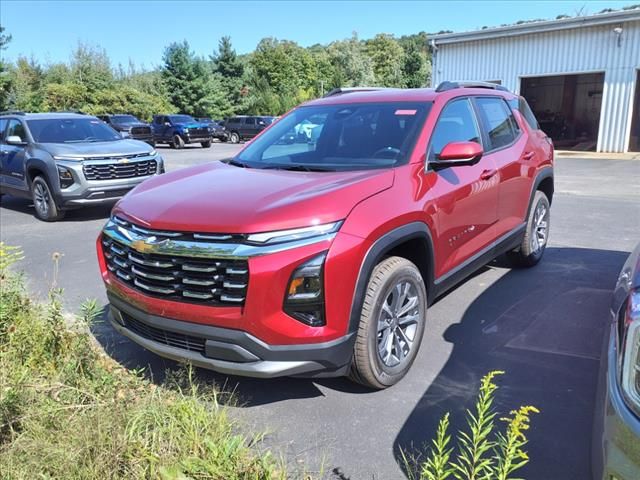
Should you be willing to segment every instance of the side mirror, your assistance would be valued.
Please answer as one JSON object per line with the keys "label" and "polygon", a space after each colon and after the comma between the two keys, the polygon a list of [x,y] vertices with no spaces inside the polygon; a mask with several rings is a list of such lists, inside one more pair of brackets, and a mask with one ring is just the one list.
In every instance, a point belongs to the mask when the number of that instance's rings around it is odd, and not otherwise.
{"label": "side mirror", "polygon": [[264,126],[267,124],[263,121],[259,121],[258,124],[260,126]]}
{"label": "side mirror", "polygon": [[12,145],[26,145],[26,142],[23,141],[20,136],[15,135],[11,135],[6,138],[6,143]]}
{"label": "side mirror", "polygon": [[123,139],[130,138],[131,136],[129,132],[125,131],[121,131],[120,134],[120,135]]}
{"label": "side mirror", "polygon": [[169,126],[170,128],[171,124],[170,122],[169,122],[164,122],[164,126]]}
{"label": "side mirror", "polygon": [[446,168],[452,166],[464,166],[476,164],[481,159],[484,152],[482,146],[476,142],[450,142],[442,150],[435,161],[430,161],[429,164],[436,168]]}

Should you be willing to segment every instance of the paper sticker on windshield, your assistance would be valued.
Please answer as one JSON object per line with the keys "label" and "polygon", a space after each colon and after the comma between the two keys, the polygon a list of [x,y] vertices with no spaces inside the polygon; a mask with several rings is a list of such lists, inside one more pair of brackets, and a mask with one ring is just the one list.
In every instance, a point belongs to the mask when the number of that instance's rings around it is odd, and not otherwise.
{"label": "paper sticker on windshield", "polygon": [[395,111],[395,115],[415,115],[417,112],[417,110],[415,109],[399,109]]}

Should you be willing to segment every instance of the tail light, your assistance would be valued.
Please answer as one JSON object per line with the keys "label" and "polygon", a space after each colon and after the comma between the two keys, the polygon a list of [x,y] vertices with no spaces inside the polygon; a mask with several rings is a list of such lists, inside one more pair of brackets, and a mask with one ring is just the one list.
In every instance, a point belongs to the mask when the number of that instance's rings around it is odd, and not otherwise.
{"label": "tail light", "polygon": [[289,282],[285,298],[284,307],[284,311],[289,315],[301,322],[314,327],[325,325],[324,310],[323,277],[323,269],[326,252],[313,258],[299,266],[293,273]]}
{"label": "tail light", "polygon": [[627,404],[636,414],[640,416],[640,290],[631,291],[626,303],[626,307],[622,309],[620,321],[621,333],[620,341],[621,349],[621,384],[623,395]]}

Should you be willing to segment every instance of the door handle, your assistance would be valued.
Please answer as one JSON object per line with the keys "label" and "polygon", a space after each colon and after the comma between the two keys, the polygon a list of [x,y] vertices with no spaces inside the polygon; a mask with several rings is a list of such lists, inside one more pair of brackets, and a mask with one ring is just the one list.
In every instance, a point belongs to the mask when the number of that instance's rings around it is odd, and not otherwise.
{"label": "door handle", "polygon": [[487,180],[491,178],[495,175],[496,175],[497,171],[496,169],[488,169],[486,170],[485,170],[481,173],[480,178],[483,180]]}
{"label": "door handle", "polygon": [[523,155],[523,159],[526,160],[530,160],[534,158],[536,154],[534,151],[529,151],[531,152],[527,152]]}

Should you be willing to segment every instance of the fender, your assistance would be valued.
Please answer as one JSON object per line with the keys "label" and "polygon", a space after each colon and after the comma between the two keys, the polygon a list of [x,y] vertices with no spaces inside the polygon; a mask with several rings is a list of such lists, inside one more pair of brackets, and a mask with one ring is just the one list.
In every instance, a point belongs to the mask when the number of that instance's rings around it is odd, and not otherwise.
{"label": "fender", "polygon": [[356,332],[359,325],[361,312],[368,282],[374,267],[381,261],[385,254],[397,246],[409,240],[418,239],[425,240],[427,247],[427,278],[424,279],[429,298],[434,290],[434,279],[433,275],[434,255],[433,240],[428,226],[421,222],[413,222],[392,230],[379,237],[368,250],[361,265],[352,302],[348,328],[348,333]]}
{"label": "fender", "polygon": [[29,158],[25,165],[25,172],[27,176],[26,181],[26,187],[28,192],[30,192],[32,179],[29,170],[32,169],[37,169],[43,174],[51,190],[51,194],[58,203],[61,198],[61,194],[60,185],[58,179],[58,173],[55,161],[48,162],[38,158]]}

